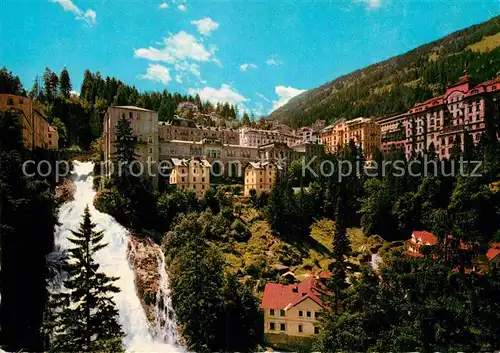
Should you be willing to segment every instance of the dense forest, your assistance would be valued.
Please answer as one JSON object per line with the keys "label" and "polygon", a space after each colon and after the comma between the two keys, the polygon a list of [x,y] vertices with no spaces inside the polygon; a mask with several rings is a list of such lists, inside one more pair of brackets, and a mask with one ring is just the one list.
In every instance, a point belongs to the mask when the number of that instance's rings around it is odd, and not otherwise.
{"label": "dense forest", "polygon": [[292,99],[282,107],[273,112],[270,116],[294,127],[299,127],[311,124],[317,119],[327,119],[330,123],[340,118],[353,118],[361,116],[382,116],[405,111],[416,103],[443,93],[447,85],[455,82],[467,71],[477,83],[490,79],[496,75],[500,67],[500,47],[486,47],[480,44],[485,37],[492,36],[500,32],[500,17],[496,16],[488,21],[451,34],[441,39],[417,48],[407,53],[350,73],[314,89],[307,91]]}

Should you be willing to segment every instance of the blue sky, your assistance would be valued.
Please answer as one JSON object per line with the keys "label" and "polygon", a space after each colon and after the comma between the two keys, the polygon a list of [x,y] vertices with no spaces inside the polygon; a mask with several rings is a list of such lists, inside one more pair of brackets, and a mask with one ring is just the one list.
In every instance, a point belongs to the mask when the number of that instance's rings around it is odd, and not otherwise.
{"label": "blue sky", "polygon": [[20,76],[25,87],[30,88],[36,74],[42,74],[46,66],[59,73],[65,65],[70,73],[75,91],[79,91],[84,70],[100,71],[103,76],[113,76],[144,91],[167,89],[172,92],[199,93],[202,99],[215,101],[229,101],[258,115],[267,114],[303,90],[316,87],[341,75],[404,52],[454,31],[486,20],[500,13],[500,0],[424,0],[408,1],[402,0],[268,1],[215,0],[209,1],[175,0],[0,0],[0,64]]}

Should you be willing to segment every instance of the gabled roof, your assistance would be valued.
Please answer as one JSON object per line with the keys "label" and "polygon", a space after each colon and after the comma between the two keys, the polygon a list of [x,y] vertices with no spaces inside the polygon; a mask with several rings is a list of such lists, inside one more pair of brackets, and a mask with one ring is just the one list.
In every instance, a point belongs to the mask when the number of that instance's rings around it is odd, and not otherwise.
{"label": "gabled roof", "polygon": [[412,234],[412,239],[413,237],[416,241],[425,245],[436,245],[437,243],[437,237],[431,233],[427,231],[413,231]]}
{"label": "gabled roof", "polygon": [[195,161],[199,163],[201,165],[205,167],[211,167],[211,165],[207,160],[198,158],[189,159],[185,159],[171,158],[172,162],[174,165],[175,166],[189,166],[191,162]]}
{"label": "gabled roof", "polygon": [[322,295],[327,294],[325,290],[321,289],[321,285],[314,276],[310,275],[300,283],[296,284],[284,285],[277,283],[267,283],[265,287],[261,307],[265,309],[282,309],[287,310],[295,306],[305,300],[310,299],[322,307],[323,305],[321,298]]}
{"label": "gabled roof", "polygon": [[109,108],[118,108],[123,109],[134,110],[148,112],[154,112],[154,111],[139,107],[135,106],[112,106]]}

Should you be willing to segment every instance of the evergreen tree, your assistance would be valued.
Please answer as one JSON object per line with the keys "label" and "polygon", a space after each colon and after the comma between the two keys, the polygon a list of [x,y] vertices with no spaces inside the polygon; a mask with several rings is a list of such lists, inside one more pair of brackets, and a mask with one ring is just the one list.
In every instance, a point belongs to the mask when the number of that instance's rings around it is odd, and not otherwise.
{"label": "evergreen tree", "polygon": [[70,97],[70,95],[72,88],[71,81],[68,70],[67,70],[65,66],[61,72],[59,81],[60,87],[60,91],[63,97],[68,98]]}
{"label": "evergreen tree", "polygon": [[109,277],[99,271],[99,264],[95,263],[94,255],[108,244],[102,243],[104,232],[96,232],[90,216],[89,208],[85,207],[84,216],[78,232],[73,231],[73,237],[68,239],[76,247],[69,249],[69,258],[67,264],[69,275],[63,284],[68,291],[54,295],[65,303],[58,319],[57,331],[54,338],[52,349],[59,351],[70,351],[97,352],[106,351],[111,352],[124,351],[121,340],[123,333],[118,322],[118,312],[111,294],[119,292],[119,288],[112,283],[119,278]]}
{"label": "evergreen tree", "polygon": [[122,163],[128,166],[136,159],[136,154],[135,150],[136,144],[135,138],[134,138],[130,121],[126,117],[124,113],[121,118],[118,120],[116,129],[117,131],[116,151],[115,156],[118,164]]}

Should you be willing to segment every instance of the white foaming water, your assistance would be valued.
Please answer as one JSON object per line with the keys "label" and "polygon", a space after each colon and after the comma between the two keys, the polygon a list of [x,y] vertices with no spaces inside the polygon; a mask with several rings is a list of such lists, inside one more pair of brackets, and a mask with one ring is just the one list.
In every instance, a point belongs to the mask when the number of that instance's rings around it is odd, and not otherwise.
{"label": "white foaming water", "polygon": [[123,227],[112,217],[96,210],[93,205],[93,200],[96,193],[92,188],[93,178],[90,174],[93,170],[93,163],[89,162],[85,163],[74,161],[73,179],[76,186],[74,200],[61,206],[58,217],[60,225],[55,228],[55,254],[73,246],[67,239],[72,235],[71,230],[78,230],[85,207],[89,206],[92,222],[96,224],[96,230],[104,232],[103,242],[109,244],[95,255],[101,270],[109,276],[120,277],[115,283],[121,291],[114,296],[119,314],[119,321],[125,334],[124,344],[128,352],[183,352],[182,348],[178,346],[178,335],[170,300],[163,256],[159,265],[161,284],[157,294],[156,317],[156,326],[150,325],[136,292],[135,281],[135,274],[128,261],[127,254],[127,246],[130,239],[127,230]]}

